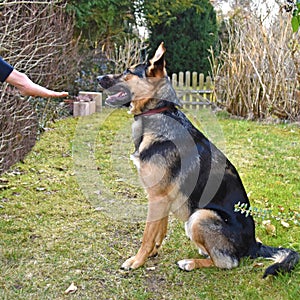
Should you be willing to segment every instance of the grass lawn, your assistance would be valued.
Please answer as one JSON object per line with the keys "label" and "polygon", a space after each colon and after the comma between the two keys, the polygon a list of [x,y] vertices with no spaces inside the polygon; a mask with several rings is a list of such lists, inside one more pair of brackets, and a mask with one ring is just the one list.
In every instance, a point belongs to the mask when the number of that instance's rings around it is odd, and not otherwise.
{"label": "grass lawn", "polygon": [[[159,256],[148,260],[145,266],[132,272],[119,270],[120,264],[138,249],[143,230],[146,208],[145,194],[139,185],[135,170],[129,158],[133,148],[130,138],[132,117],[123,110],[104,110],[103,113],[80,119],[69,118],[56,123],[43,135],[24,162],[13,166],[10,171],[0,176],[0,299],[197,299],[300,299],[300,264],[290,275],[280,275],[276,278],[262,279],[263,271],[271,262],[261,259],[253,261],[248,259],[243,260],[238,268],[227,271],[212,268],[187,272],[180,271],[175,264],[177,260],[197,256],[197,251],[185,236],[182,223],[171,217],[168,235]],[[189,115],[205,133],[223,150],[239,171],[253,206],[263,209],[271,209],[274,216],[281,212],[285,224],[270,218],[274,230],[268,230],[261,217],[256,218],[258,238],[268,245],[291,247],[300,252],[299,236],[300,226],[295,223],[295,211],[299,213],[300,185],[299,177],[300,167],[300,128],[295,125],[270,125],[230,119],[221,116],[217,118],[207,111],[193,112],[189,111]],[[72,282],[78,289],[74,294],[64,294]]]}

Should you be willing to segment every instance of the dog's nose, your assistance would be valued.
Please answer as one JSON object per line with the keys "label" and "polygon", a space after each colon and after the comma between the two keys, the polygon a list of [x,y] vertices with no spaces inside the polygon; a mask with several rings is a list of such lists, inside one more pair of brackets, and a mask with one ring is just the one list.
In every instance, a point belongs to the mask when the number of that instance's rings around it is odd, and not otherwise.
{"label": "dog's nose", "polygon": [[100,86],[105,89],[108,88],[107,81],[107,79],[105,75],[101,75],[97,77],[97,81]]}
{"label": "dog's nose", "polygon": [[98,76],[97,78],[97,81],[100,83],[104,76],[100,75],[102,76]]}
{"label": "dog's nose", "polygon": [[109,75],[100,75],[102,76],[98,76],[97,79],[98,82],[102,88],[107,89],[114,85],[114,80],[113,76]]}

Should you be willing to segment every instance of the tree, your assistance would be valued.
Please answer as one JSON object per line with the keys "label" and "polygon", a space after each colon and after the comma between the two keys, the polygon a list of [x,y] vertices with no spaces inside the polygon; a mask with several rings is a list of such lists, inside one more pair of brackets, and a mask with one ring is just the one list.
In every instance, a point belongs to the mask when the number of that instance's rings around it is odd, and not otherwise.
{"label": "tree", "polygon": [[132,33],[135,27],[134,8],[134,1],[126,0],[121,1],[117,0],[70,0],[67,8],[69,12],[74,12],[76,17],[76,31],[77,35],[81,35],[82,40],[89,44],[87,46],[95,48],[99,44],[109,47],[113,43],[124,37],[124,33]]}
{"label": "tree", "polygon": [[210,69],[209,59],[209,47],[215,47],[218,39],[216,14],[212,5],[208,0],[188,0],[182,1],[150,0],[144,0],[142,10],[146,24],[150,32],[149,39],[151,50],[154,50],[161,41],[164,41],[168,50],[166,56],[167,63],[170,62],[168,69],[169,73],[189,70],[194,71],[208,73]]}
{"label": "tree", "polygon": [[127,47],[123,47],[129,39],[136,37],[136,24],[134,14],[134,1],[126,0],[121,1],[117,0],[68,0],[67,11],[75,15],[76,24],[75,25],[75,37],[80,37],[80,53],[79,71],[76,82],[76,91],[81,90],[89,90],[94,91],[99,87],[95,79],[100,73],[114,72],[119,62],[114,60],[114,54]]}
{"label": "tree", "polygon": [[246,11],[239,10],[224,22],[226,35],[226,41],[222,43],[222,48],[212,61],[215,90],[219,104],[224,107],[232,114],[253,119],[273,118],[286,119],[294,121],[299,120],[300,112],[300,95],[299,91],[300,75],[300,57],[299,44],[289,22],[290,16],[283,11],[276,17],[276,21],[265,26],[260,15],[250,14]]}

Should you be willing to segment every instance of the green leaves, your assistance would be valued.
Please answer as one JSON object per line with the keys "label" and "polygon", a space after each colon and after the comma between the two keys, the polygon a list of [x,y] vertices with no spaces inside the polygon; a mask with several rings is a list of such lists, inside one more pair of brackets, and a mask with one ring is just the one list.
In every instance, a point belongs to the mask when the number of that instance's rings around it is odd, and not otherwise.
{"label": "green leaves", "polygon": [[293,11],[293,16],[291,20],[291,23],[294,34],[295,33],[297,32],[300,26],[300,0],[296,0],[298,1],[296,2],[295,7]]}
{"label": "green leaves", "polygon": [[108,38],[112,38],[121,33],[130,31],[131,25],[135,24],[134,7],[134,2],[127,0],[120,1],[114,0],[82,0],[78,1],[72,0],[68,2],[67,11],[74,13],[76,21],[77,34],[81,36],[84,40],[95,42],[102,41]]}
{"label": "green leaves", "polygon": [[297,32],[299,28],[299,21],[297,16],[293,16],[291,21],[293,32]]}
{"label": "green leaves", "polygon": [[167,65],[167,70],[169,74],[176,73],[180,71],[188,70],[206,73],[210,72],[210,66],[208,58],[210,54],[207,49],[214,48],[217,43],[218,38],[216,14],[212,5],[208,0],[170,1],[144,0],[144,16],[145,22],[150,31],[149,42],[150,47],[155,48],[163,40],[167,49],[166,57]]}
{"label": "green leaves", "polygon": [[247,217],[250,215],[254,217],[255,217],[255,219],[267,220],[268,222],[266,224],[270,223],[270,219],[280,222],[280,223],[283,227],[287,228],[291,225],[299,226],[300,224],[300,216],[299,212],[295,210],[287,209],[287,212],[283,212],[286,210],[283,206],[279,206],[277,213],[275,210],[275,212],[269,209],[263,209],[255,207],[249,206],[248,208],[248,204],[238,202],[234,207],[234,212],[238,212],[245,215]]}

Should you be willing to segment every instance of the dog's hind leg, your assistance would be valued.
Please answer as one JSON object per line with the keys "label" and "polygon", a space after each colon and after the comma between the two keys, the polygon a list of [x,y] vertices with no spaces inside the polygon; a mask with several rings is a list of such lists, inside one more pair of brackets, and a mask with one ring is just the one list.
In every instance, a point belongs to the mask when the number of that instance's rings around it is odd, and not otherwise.
{"label": "dog's hind leg", "polygon": [[188,271],[198,268],[216,266],[223,269],[230,269],[238,266],[239,260],[235,253],[236,252],[231,236],[226,236],[226,232],[230,235],[230,230],[226,230],[224,226],[228,226],[224,220],[214,211],[205,209],[200,209],[192,214],[188,221],[186,223],[186,234],[195,244],[198,248],[203,249],[209,254],[210,258],[208,259],[185,259],[178,262],[179,268]]}
{"label": "dog's hind leg", "polygon": [[210,259],[184,259],[177,262],[179,268],[186,271],[192,271],[190,270],[201,268],[214,266],[214,264],[212,260]]}

